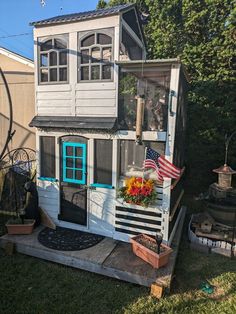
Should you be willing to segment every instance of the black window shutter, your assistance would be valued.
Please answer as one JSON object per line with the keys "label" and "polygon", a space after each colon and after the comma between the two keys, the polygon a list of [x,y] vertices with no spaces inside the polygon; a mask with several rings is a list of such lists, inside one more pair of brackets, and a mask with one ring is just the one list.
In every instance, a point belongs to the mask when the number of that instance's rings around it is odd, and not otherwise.
{"label": "black window shutter", "polygon": [[42,177],[55,178],[55,137],[51,136],[41,136],[40,139],[40,176]]}

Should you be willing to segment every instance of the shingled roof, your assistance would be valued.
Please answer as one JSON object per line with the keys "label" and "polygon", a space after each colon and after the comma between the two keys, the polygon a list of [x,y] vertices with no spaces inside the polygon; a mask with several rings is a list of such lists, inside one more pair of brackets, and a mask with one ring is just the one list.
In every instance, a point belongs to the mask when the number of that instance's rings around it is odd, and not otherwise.
{"label": "shingled roof", "polygon": [[115,15],[126,10],[136,6],[133,4],[125,4],[123,5],[119,5],[114,7],[83,12],[64,15],[54,17],[30,23],[30,25],[35,26],[42,26],[54,24],[58,24],[71,22],[75,22],[88,19],[97,18]]}

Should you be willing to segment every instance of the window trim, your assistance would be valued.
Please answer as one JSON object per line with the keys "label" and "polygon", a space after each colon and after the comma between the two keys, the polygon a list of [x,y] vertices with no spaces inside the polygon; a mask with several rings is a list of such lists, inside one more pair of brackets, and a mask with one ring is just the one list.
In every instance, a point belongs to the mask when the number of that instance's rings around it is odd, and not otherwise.
{"label": "window trim", "polygon": [[[68,84],[69,82],[69,35],[67,34],[59,34],[50,36],[43,37],[39,37],[37,41],[37,47],[38,45],[37,53],[38,63],[37,61],[38,79],[38,84],[41,85],[49,85]],[[52,81],[42,82],[40,72],[41,74],[41,69],[47,69],[48,71],[48,80],[50,76],[50,69],[57,69],[57,77],[59,80],[59,69],[61,68],[66,68],[67,70],[67,79],[66,81],[62,81],[56,80],[58,81]],[[53,48],[46,51],[41,51],[40,48],[41,45],[51,39],[54,43],[55,38],[56,39],[60,40],[66,43],[67,48],[63,49],[59,49]],[[53,52],[57,52],[58,64],[54,66],[50,66],[49,64],[50,60],[50,53]],[[67,64],[65,65],[59,65],[59,52],[66,52],[67,54]],[[41,55],[43,55],[44,54],[48,54],[48,65],[44,67],[45,66],[41,66]]]}
{"label": "window trim", "polygon": [[[66,182],[80,184],[86,184],[86,145],[85,143],[67,142],[63,142],[63,152],[62,175],[63,173],[62,178],[63,182]],[[81,180],[67,178],[66,173],[66,169],[68,169],[68,167],[66,167],[66,162],[67,158],[76,158],[75,155],[69,156],[66,155],[66,149],[68,146],[73,147],[81,147],[83,152],[82,153],[82,157],[77,157],[81,159],[82,159],[82,168],[76,168],[74,167],[70,169],[77,170],[75,169],[83,171],[82,172],[82,176]]]}
{"label": "window trim", "polygon": [[[114,30],[113,28],[109,29],[98,29],[96,30],[79,32],[77,38],[78,42],[77,43],[78,54],[77,63],[77,83],[88,83],[109,82],[113,82],[114,80]],[[89,59],[89,63],[83,64],[81,62],[82,57],[81,50],[89,50],[89,52],[96,47],[100,47],[100,52],[101,54],[103,48],[110,48],[111,46],[111,61],[109,62],[96,62],[92,63]],[[88,66],[89,68],[89,77],[91,77],[91,69],[92,65],[97,66],[95,65],[99,65],[100,69],[99,74],[100,72],[100,79],[94,80],[91,79],[87,80],[82,80],[81,77],[81,68],[84,67]],[[109,36],[111,39],[111,44],[101,45],[102,44],[97,44],[97,35],[99,34],[103,34]],[[111,67],[111,78],[109,79],[102,79],[102,66],[105,65],[110,65]],[[94,34],[95,36],[95,43],[92,45],[85,47],[81,47],[81,42],[87,37]],[[90,59],[91,58],[91,54],[89,54]]]}

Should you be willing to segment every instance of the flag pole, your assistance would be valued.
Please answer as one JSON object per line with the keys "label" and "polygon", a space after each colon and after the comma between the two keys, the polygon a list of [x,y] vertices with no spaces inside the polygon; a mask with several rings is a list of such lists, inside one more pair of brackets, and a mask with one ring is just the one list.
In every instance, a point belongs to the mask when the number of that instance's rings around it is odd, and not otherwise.
{"label": "flag pole", "polygon": [[[143,169],[142,180],[142,185],[143,187],[144,176],[145,168],[143,165]],[[146,159],[147,147],[145,147],[144,156],[144,162]]]}

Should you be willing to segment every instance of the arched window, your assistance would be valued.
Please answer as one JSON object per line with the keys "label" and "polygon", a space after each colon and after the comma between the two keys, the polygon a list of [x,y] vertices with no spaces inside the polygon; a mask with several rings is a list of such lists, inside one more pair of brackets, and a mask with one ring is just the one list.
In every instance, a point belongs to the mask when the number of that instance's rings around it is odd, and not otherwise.
{"label": "arched window", "polygon": [[96,81],[105,80],[110,81],[112,78],[112,67],[113,56],[112,41],[112,37],[103,33],[95,32],[93,33],[81,38],[80,43],[80,57],[79,80],[84,81]]}
{"label": "arched window", "polygon": [[42,83],[54,82],[52,83],[67,82],[68,80],[68,35],[52,38],[46,40],[42,40],[39,44],[39,82]]}

